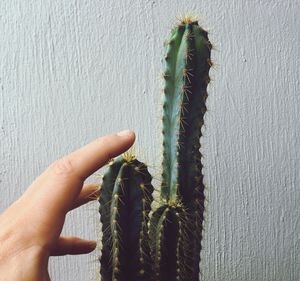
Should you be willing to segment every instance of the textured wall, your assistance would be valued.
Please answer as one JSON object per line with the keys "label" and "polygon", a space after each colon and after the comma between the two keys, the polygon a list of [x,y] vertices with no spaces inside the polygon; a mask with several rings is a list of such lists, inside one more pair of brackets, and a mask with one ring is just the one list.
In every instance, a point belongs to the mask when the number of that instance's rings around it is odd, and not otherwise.
{"label": "textured wall", "polygon": [[[200,15],[201,21],[211,32],[211,39],[218,49],[212,53],[217,66],[211,73],[213,81],[209,88],[208,110],[203,148],[208,201],[206,215],[202,271],[204,280],[300,280],[300,214],[298,205],[300,201],[300,135],[300,70],[299,66],[300,52],[300,0],[264,1],[253,0],[153,1],[124,0],[118,1],[82,0],[10,0],[0,2],[0,165],[1,211],[19,196],[31,182],[50,162],[100,135],[128,127],[134,129],[138,135],[137,146],[140,157],[153,165],[153,171],[159,176],[160,150],[159,118],[161,57],[163,52],[162,44],[176,15],[189,9]],[[99,252],[89,256],[56,258],[51,260],[50,269],[53,280],[96,280],[97,265],[96,259]],[[90,238],[97,237],[97,204],[91,204],[70,214],[64,232]]]}

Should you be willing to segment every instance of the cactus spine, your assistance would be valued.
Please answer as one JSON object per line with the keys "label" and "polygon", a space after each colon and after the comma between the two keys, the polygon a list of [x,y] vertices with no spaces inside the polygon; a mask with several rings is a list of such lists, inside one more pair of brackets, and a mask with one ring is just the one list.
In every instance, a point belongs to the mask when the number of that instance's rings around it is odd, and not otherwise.
{"label": "cactus spine", "polygon": [[171,32],[171,37],[166,49],[163,97],[163,148],[162,177],[160,205],[153,213],[149,223],[153,188],[150,175],[145,164],[130,156],[120,157],[113,162],[103,179],[102,194],[100,201],[100,210],[103,229],[103,244],[101,260],[101,275],[103,281],[127,281],[146,280],[165,281],[190,280],[195,281],[199,280],[199,267],[201,246],[204,203],[204,190],[200,149],[201,129],[206,109],[207,86],[209,82],[209,71],[211,64],[210,55],[212,46],[208,38],[207,32],[199,26],[197,22],[186,16]]}

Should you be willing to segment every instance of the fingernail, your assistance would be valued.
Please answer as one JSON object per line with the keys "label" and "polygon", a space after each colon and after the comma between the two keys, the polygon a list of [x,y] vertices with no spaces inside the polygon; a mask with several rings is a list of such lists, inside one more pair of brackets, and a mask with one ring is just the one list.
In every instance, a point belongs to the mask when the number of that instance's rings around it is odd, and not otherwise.
{"label": "fingernail", "polygon": [[91,249],[95,249],[97,245],[96,241],[92,240],[89,240],[88,243],[88,247]]}
{"label": "fingernail", "polygon": [[132,134],[133,132],[129,130],[124,130],[118,133],[117,134],[117,135],[122,137],[126,137]]}

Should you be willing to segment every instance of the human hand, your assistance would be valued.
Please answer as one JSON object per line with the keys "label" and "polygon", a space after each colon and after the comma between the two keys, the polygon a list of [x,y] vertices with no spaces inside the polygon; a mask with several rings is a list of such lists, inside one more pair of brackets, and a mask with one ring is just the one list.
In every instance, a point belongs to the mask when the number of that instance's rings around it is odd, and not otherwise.
{"label": "human hand", "polygon": [[105,164],[112,158],[127,150],[134,142],[135,136],[133,132],[125,131],[120,133],[102,137],[53,163],[35,180],[22,196],[0,215],[0,281],[49,281],[48,262],[50,256],[72,254],[81,254],[88,253],[94,250],[97,242],[82,239],[77,237],[64,237],[60,235],[62,230],[66,215],[69,211],[82,205],[91,200],[91,196],[98,192],[97,184],[83,185],[85,179]]}

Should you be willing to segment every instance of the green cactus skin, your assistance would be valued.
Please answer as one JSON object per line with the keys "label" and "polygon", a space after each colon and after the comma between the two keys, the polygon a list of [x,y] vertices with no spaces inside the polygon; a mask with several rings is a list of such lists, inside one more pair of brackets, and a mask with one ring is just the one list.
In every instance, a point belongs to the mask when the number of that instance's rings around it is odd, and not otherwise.
{"label": "green cactus skin", "polygon": [[[165,58],[163,117],[163,145],[162,178],[160,198],[160,206],[153,212],[148,227],[149,214],[151,207],[153,188],[151,184],[151,177],[145,165],[135,159],[127,160],[121,157],[115,160],[104,177],[100,202],[100,210],[103,227],[103,244],[101,262],[101,275],[103,281],[195,281],[199,280],[200,267],[199,267],[203,225],[204,199],[205,201],[200,148],[201,128],[204,122],[204,115],[206,111],[207,86],[210,80],[209,71],[212,64],[210,58],[212,46],[208,38],[207,32],[200,27],[197,22],[186,16],[172,31]],[[138,172],[142,168],[142,173]]]}
{"label": "green cactus skin", "polygon": [[158,208],[151,217],[150,226],[151,248],[154,271],[153,281],[156,280],[166,281],[187,280],[188,276],[190,276],[190,253],[188,239],[187,219],[185,210],[180,206],[172,206],[165,204]]}
{"label": "green cactus skin", "polygon": [[162,197],[168,201],[175,201],[179,198],[184,202],[190,203],[195,193],[195,188],[202,182],[201,171],[202,167],[201,162],[201,156],[199,151],[200,145],[199,140],[201,136],[201,128],[206,107],[205,102],[207,95],[206,87],[209,81],[208,73],[210,68],[210,53],[211,45],[207,36],[207,32],[200,27],[197,22],[193,22],[186,24],[183,23],[173,29],[170,40],[167,47],[167,53],[165,58],[166,64],[166,69],[164,75],[165,82],[163,112],[163,157],[162,189],[161,193]]}
{"label": "green cactus skin", "polygon": [[146,165],[135,159],[126,160],[123,156],[113,161],[103,179],[101,197],[99,200],[100,204],[100,210],[103,234],[102,241],[101,270],[102,281],[130,281],[149,280],[152,274],[151,269],[150,250],[147,243],[143,242],[148,240],[148,223],[149,213],[151,209],[153,187],[151,183],[152,178],[147,169]]}
{"label": "green cactus skin", "polygon": [[[176,260],[181,260],[181,267],[177,269],[178,275],[174,276],[169,274],[168,278],[161,277],[164,273],[163,265],[160,266],[160,280],[199,280],[199,269],[204,205],[204,190],[200,149],[201,128],[206,110],[207,86],[209,82],[209,70],[211,66],[210,55],[212,46],[208,38],[207,32],[200,28],[197,21],[188,21],[180,24],[172,30],[171,38],[168,44],[165,59],[166,69],[164,75],[165,84],[164,91],[163,116],[163,165],[161,192],[161,198],[167,205],[172,206],[179,212],[182,205],[186,219],[181,222],[185,230],[185,237],[179,234],[179,228],[171,225],[157,224],[156,234],[164,231],[166,239],[169,232],[173,234],[173,238],[177,237],[179,245],[177,253],[179,256],[173,261],[173,265],[168,265],[168,268],[176,268]],[[174,254],[174,249],[170,250],[165,247],[160,256],[170,256]],[[163,215],[159,216],[159,212],[153,215],[158,222]],[[180,253],[187,253],[188,257],[180,257]],[[172,216],[173,225],[179,222]],[[151,236],[152,241],[157,241],[157,237]],[[160,229],[166,227],[173,230]],[[166,254],[163,251],[170,251]]]}

